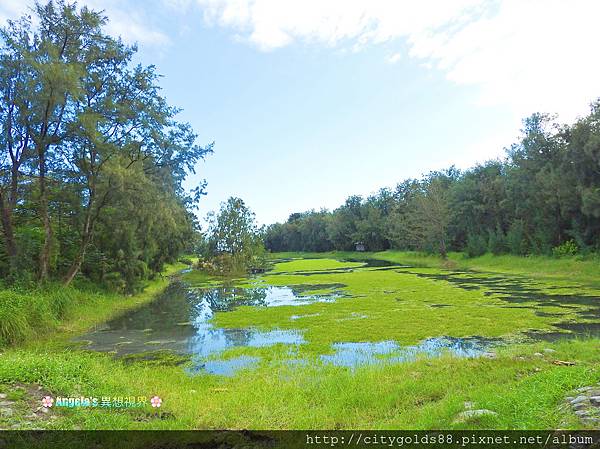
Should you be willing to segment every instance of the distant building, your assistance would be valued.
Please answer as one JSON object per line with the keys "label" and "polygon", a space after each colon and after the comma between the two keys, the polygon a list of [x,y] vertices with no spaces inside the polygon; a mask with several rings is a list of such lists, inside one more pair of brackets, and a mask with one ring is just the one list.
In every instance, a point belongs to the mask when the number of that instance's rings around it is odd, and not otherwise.
{"label": "distant building", "polygon": [[356,250],[357,251],[362,252],[366,251],[366,248],[364,243],[362,242],[357,242],[356,244],[355,242]]}

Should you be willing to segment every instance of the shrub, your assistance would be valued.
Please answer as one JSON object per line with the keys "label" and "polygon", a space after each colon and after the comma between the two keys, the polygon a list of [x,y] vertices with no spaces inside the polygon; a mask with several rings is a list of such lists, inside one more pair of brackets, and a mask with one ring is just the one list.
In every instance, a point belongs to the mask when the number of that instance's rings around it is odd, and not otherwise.
{"label": "shrub", "polygon": [[567,257],[576,255],[579,251],[579,247],[574,240],[568,240],[557,246],[552,249],[552,253],[554,257]]}
{"label": "shrub", "polygon": [[467,239],[466,252],[468,257],[477,257],[482,255],[486,253],[488,244],[485,238],[481,235],[469,235]]}
{"label": "shrub", "polygon": [[524,224],[522,220],[515,220],[511,225],[509,230],[506,236],[506,242],[510,253],[518,255],[525,255],[528,251],[528,247],[526,238],[525,233],[525,228]]}
{"label": "shrub", "polygon": [[506,250],[506,240],[505,236],[500,227],[499,227],[494,231],[490,231],[488,241],[488,251],[495,255],[503,254]]}

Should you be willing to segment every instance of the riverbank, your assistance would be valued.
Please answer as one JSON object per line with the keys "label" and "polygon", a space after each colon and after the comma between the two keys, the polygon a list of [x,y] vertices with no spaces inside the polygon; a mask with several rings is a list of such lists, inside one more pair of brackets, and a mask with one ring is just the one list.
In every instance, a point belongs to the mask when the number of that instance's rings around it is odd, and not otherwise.
{"label": "riverbank", "polygon": [[35,288],[22,288],[16,287],[0,290],[0,348],[17,344],[27,344],[46,338],[55,338],[56,334],[69,335],[82,332],[94,324],[103,322],[128,310],[139,306],[153,299],[154,296],[168,285],[170,276],[187,267],[183,262],[166,266],[164,271],[153,280],[148,281],[140,293],[128,296],[92,288],[79,289],[73,286],[65,287],[57,283]]}

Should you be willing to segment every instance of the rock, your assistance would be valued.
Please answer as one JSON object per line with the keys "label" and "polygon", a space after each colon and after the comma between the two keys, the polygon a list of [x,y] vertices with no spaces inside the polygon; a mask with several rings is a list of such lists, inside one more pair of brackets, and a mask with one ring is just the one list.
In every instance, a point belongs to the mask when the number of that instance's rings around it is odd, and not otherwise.
{"label": "rock", "polygon": [[585,403],[585,402],[582,402],[575,404],[572,406],[573,410],[577,411],[580,410],[587,408],[588,404]]}
{"label": "rock", "polygon": [[490,359],[494,359],[498,357],[497,356],[496,353],[492,352],[484,352],[482,355],[482,357]]}
{"label": "rock", "polygon": [[3,393],[0,393],[0,399],[6,399],[7,395]]}
{"label": "rock", "polygon": [[454,422],[459,423],[467,421],[476,418],[488,416],[497,416],[498,414],[493,411],[485,409],[479,409],[475,410],[467,410],[458,414]]}
{"label": "rock", "polygon": [[583,420],[585,424],[594,425],[600,425],[600,418],[593,418],[587,417],[589,418],[583,418]]}
{"label": "rock", "polygon": [[472,410],[474,407],[474,403],[472,402],[464,402],[464,408],[467,410]]}
{"label": "rock", "polygon": [[573,401],[575,398],[571,396],[567,397],[566,396],[566,400],[569,402]]}
{"label": "rock", "polygon": [[556,353],[556,350],[549,348],[545,348],[543,351],[543,353],[549,354],[552,353]]}
{"label": "rock", "polygon": [[575,411],[575,414],[580,417],[585,417],[589,416],[590,412],[587,410],[579,410]]}
{"label": "rock", "polygon": [[15,403],[12,401],[7,400],[5,401],[0,401],[0,407],[4,407],[13,405]]}
{"label": "rock", "polygon": [[600,390],[596,389],[595,389],[588,391],[587,394],[592,397],[599,396],[600,396]]}
{"label": "rock", "polygon": [[590,396],[590,401],[593,405],[598,406],[600,406],[600,396],[592,396],[591,398]]}
{"label": "rock", "polygon": [[588,399],[588,397],[583,395],[579,395],[581,396],[578,396],[574,399],[571,402],[572,405],[577,405],[575,404],[586,402]]}
{"label": "rock", "polygon": [[13,410],[9,408],[5,407],[1,408],[0,409],[0,416],[5,417],[11,417],[13,414]]}
{"label": "rock", "polygon": [[583,387],[576,389],[576,391],[581,392],[586,392],[592,390],[592,387],[586,386],[587,387]]}
{"label": "rock", "polygon": [[543,354],[538,352],[537,352],[533,354],[535,357],[543,357]]}

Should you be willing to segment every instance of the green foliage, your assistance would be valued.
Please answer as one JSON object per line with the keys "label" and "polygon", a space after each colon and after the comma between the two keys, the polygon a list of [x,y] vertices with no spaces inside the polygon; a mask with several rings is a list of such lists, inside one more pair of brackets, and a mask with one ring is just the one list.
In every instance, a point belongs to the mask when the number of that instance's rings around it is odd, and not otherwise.
{"label": "green foliage", "polygon": [[511,225],[506,237],[507,244],[509,249],[512,254],[523,255],[527,254],[528,248],[527,244],[527,240],[525,236],[524,224],[522,220],[515,220]]}
{"label": "green foliage", "polygon": [[101,13],[61,0],[35,5],[32,17],[24,16],[0,29],[0,147],[5,156],[0,158],[0,210],[2,238],[0,265],[0,275],[9,280],[62,279],[66,286],[79,275],[126,292],[133,292],[162,269],[164,264],[173,261],[197,239],[197,221],[192,211],[205,186],[203,181],[193,192],[186,192],[182,185],[188,173],[194,172],[196,163],[212,151],[212,144],[200,147],[191,125],[176,121],[177,110],[160,95],[159,77],[153,66],[144,67],[133,62],[136,49],[105,33],[107,18]]}
{"label": "green foliage", "polygon": [[561,257],[568,257],[576,255],[579,251],[578,247],[574,240],[568,240],[557,246],[552,249],[553,256],[560,258]]}
{"label": "green foliage", "polygon": [[255,222],[254,213],[247,207],[242,199],[232,197],[222,204],[219,212],[209,214],[209,226],[206,238],[206,254],[202,255],[210,260],[204,268],[216,274],[236,274],[263,270],[266,263],[265,252],[263,241]]}
{"label": "green foliage", "polygon": [[502,230],[498,227],[495,231],[490,229],[489,234],[487,248],[488,251],[495,255],[497,255],[505,253],[507,249],[506,238]]}
{"label": "green foliage", "polygon": [[443,254],[448,251],[464,251],[474,256],[488,251],[496,255],[507,252],[518,255],[549,254],[568,237],[574,238],[581,252],[599,251],[600,247],[600,167],[600,99],[592,103],[590,113],[570,125],[559,124],[552,115],[534,114],[524,120],[521,137],[508,150],[505,160],[492,160],[460,173],[453,168],[400,182],[394,190],[384,189],[365,199],[351,195],[343,205],[332,211],[293,213],[287,222],[268,226],[265,235],[266,247],[271,251],[352,251],[358,241],[365,243],[369,251],[389,249],[417,250]]}
{"label": "green foliage", "polygon": [[484,237],[480,235],[469,235],[468,238],[466,248],[466,253],[468,257],[477,257],[482,255],[486,253],[488,249],[488,243]]}
{"label": "green foliage", "polygon": [[59,321],[65,317],[66,311],[85,298],[83,294],[75,290],[58,286],[49,286],[42,289],[18,290],[14,289],[0,290],[0,347],[21,342],[36,335],[42,335],[55,328]]}

